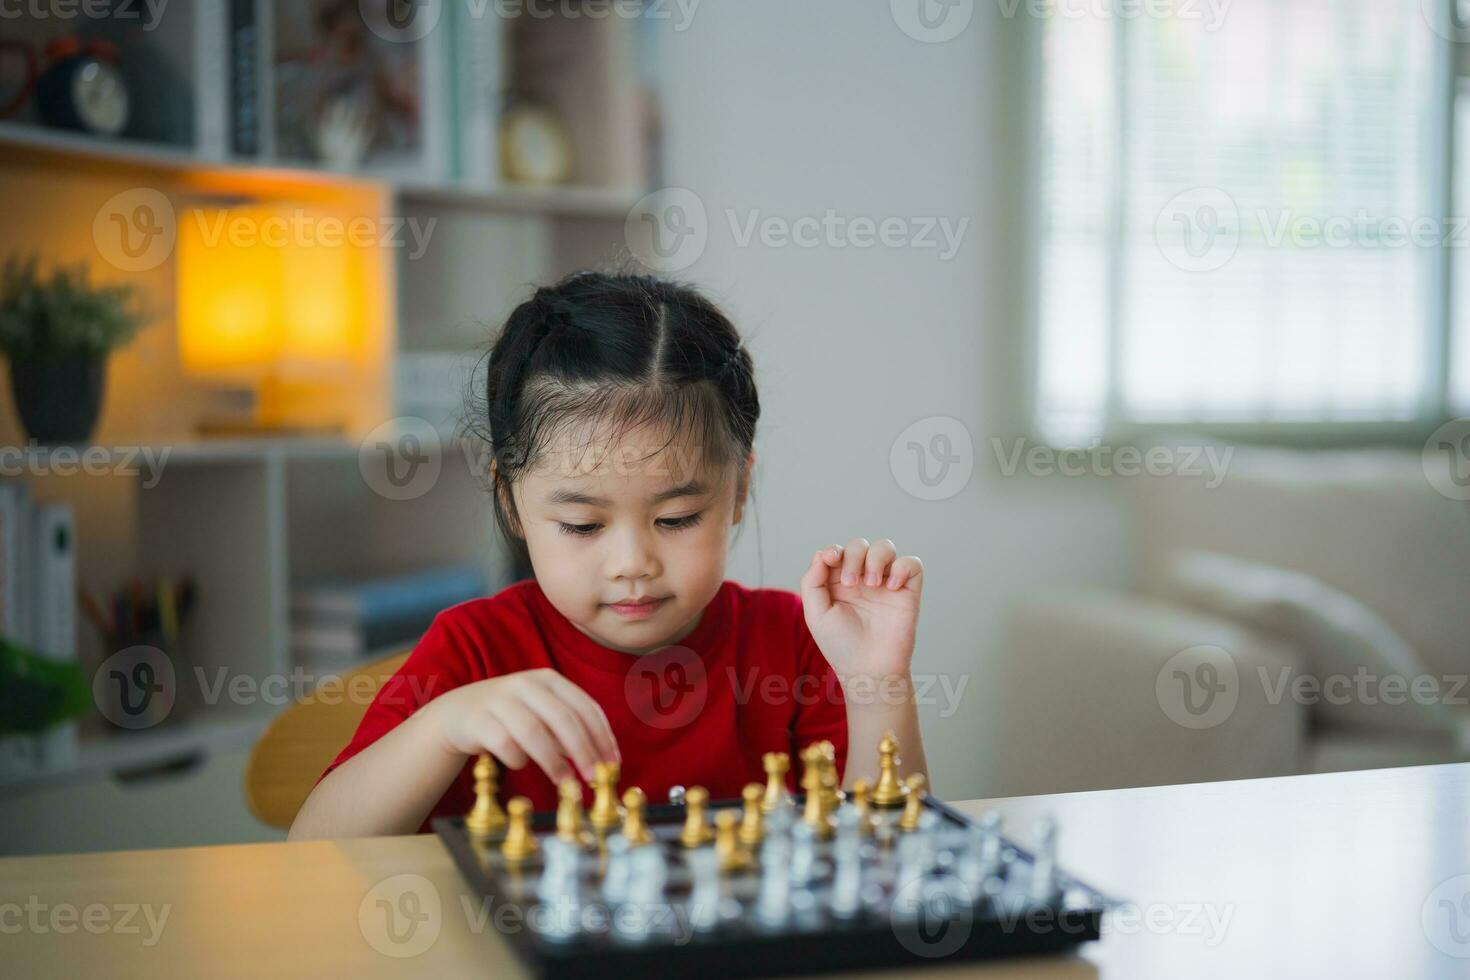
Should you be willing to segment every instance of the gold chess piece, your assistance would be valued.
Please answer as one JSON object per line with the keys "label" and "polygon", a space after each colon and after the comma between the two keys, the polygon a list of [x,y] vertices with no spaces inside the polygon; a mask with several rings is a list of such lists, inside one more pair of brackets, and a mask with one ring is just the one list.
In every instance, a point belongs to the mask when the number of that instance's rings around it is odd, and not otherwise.
{"label": "gold chess piece", "polygon": [[865,779],[858,779],[854,783],[849,797],[857,814],[857,824],[860,835],[869,836],[873,834],[875,829],[876,817],[871,808],[869,796],[869,782]]}
{"label": "gold chess piece", "polygon": [[761,784],[753,782],[745,786],[742,792],[743,806],[743,818],[738,830],[738,838],[741,844],[749,848],[755,848],[761,843],[764,833],[762,806],[764,792]]}
{"label": "gold chess piece", "polygon": [[588,816],[588,821],[593,829],[600,833],[605,833],[617,827],[623,819],[623,813],[617,802],[616,789],[620,773],[620,765],[612,762],[599,762],[595,764],[594,781],[594,801]]}
{"label": "gold chess piece", "polygon": [[907,796],[902,816],[899,821],[900,830],[910,832],[918,829],[920,817],[923,811],[922,799],[927,781],[924,773],[913,773],[907,779],[905,785]]}
{"label": "gold chess piece", "polygon": [[539,846],[531,827],[532,803],[527,797],[514,797],[507,805],[509,816],[505,837],[501,847],[501,853],[508,862],[519,862],[536,853]]}
{"label": "gold chess piece", "polygon": [[591,836],[585,828],[583,819],[581,786],[576,779],[568,778],[559,784],[559,803],[556,819],[556,834],[559,839],[584,847],[591,843]]}
{"label": "gold chess piece", "polygon": [[907,787],[899,781],[897,774],[899,743],[891,731],[884,734],[879,744],[880,762],[879,778],[871,793],[871,802],[873,806],[883,809],[890,809],[903,806],[907,795]]}
{"label": "gold chess piece", "polygon": [[739,815],[732,809],[721,809],[715,815],[715,850],[720,870],[726,874],[744,869],[750,863],[750,854],[741,845],[738,838],[738,827]]}
{"label": "gold chess piece", "polygon": [[788,754],[783,752],[770,752],[763,755],[764,770],[767,776],[767,781],[761,806],[762,813],[769,815],[780,808],[789,798],[786,782],[786,776],[789,770],[790,762]]}
{"label": "gold chess piece", "polygon": [[805,795],[805,802],[802,820],[815,830],[819,839],[830,837],[832,833],[832,824],[830,812],[824,806],[822,787],[824,769],[822,763],[820,750],[814,746],[809,748],[801,754],[804,767],[801,784]]}
{"label": "gold chess piece", "polygon": [[630,845],[635,847],[653,843],[653,837],[646,822],[645,813],[646,798],[644,793],[639,787],[631,787],[623,795],[624,816],[622,826],[622,833]]}
{"label": "gold chess piece", "polygon": [[713,838],[713,833],[707,822],[706,808],[708,801],[708,792],[704,787],[696,786],[690,788],[685,794],[686,818],[680,837],[680,843],[686,848],[696,848],[709,843]]}
{"label": "gold chess piece", "polygon": [[476,795],[474,806],[465,819],[466,831],[478,837],[486,837],[503,830],[508,819],[496,800],[496,766],[489,753],[481,752],[473,769]]}
{"label": "gold chess piece", "polygon": [[838,788],[838,779],[835,761],[835,747],[828,739],[814,743],[819,750],[819,759],[823,774],[822,787],[823,808],[829,815],[835,813],[845,796]]}

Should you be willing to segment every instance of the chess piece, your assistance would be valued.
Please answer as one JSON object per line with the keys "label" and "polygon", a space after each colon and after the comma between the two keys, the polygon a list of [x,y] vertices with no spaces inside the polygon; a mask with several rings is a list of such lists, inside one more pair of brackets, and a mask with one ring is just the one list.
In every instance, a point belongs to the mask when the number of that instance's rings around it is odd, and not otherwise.
{"label": "chess piece", "polygon": [[617,802],[616,789],[620,773],[619,764],[610,762],[599,762],[595,764],[594,781],[594,801],[588,816],[588,821],[594,830],[600,833],[605,833],[614,829],[622,822],[623,814]]}
{"label": "chess piece", "polygon": [[835,748],[832,742],[827,739],[814,743],[819,750],[817,755],[822,773],[821,791],[824,811],[830,815],[835,814],[844,796],[838,788],[839,781],[835,761]]}
{"label": "chess piece", "polygon": [[819,833],[809,824],[803,822],[793,826],[791,834],[790,879],[792,884],[801,888],[807,887],[816,877],[816,850],[815,843]]}
{"label": "chess piece", "polygon": [[719,859],[719,870],[724,873],[730,873],[747,868],[751,855],[739,844],[737,824],[740,816],[733,810],[725,809],[717,812],[715,816],[716,829],[715,844],[715,852]]}
{"label": "chess piece", "polygon": [[538,843],[531,827],[532,803],[527,797],[519,796],[509,801],[507,807],[509,815],[507,827],[501,847],[501,853],[508,862],[519,863],[537,852]]}
{"label": "chess piece", "polygon": [[582,797],[581,786],[575,779],[568,778],[559,785],[559,803],[556,820],[556,837],[560,840],[581,847],[588,846],[591,842],[590,836],[584,826],[581,801]]}
{"label": "chess piece", "polygon": [[748,848],[756,848],[761,844],[764,834],[762,806],[763,798],[763,786],[759,783],[750,783],[745,786],[742,793],[743,805],[743,818],[739,828],[738,836],[740,843]]}
{"label": "chess piece", "polygon": [[466,831],[477,837],[485,837],[502,832],[508,819],[496,800],[496,767],[489,753],[481,752],[474,767],[475,804],[465,819]]}
{"label": "chess piece", "polygon": [[622,826],[622,834],[632,847],[636,848],[653,842],[653,836],[648,827],[645,817],[645,794],[637,787],[630,787],[623,796],[623,805],[625,813]]}
{"label": "chess piece", "polygon": [[768,816],[790,801],[790,796],[786,784],[786,777],[790,763],[789,755],[782,752],[768,752],[763,755],[763,766],[767,777],[767,781],[761,805],[762,812]]}
{"label": "chess piece", "polygon": [[614,906],[623,901],[627,893],[631,870],[630,865],[631,848],[627,840],[621,834],[615,833],[606,838],[607,863],[602,882],[603,898],[608,906]]}
{"label": "chess piece", "polygon": [[1062,895],[1062,890],[1059,885],[1056,860],[1057,852],[1057,824],[1054,818],[1047,816],[1041,820],[1040,842],[1035,854],[1030,885],[1030,898],[1035,902],[1049,905],[1059,903]]}
{"label": "chess piece", "polygon": [[820,750],[813,746],[802,753],[804,768],[801,784],[805,795],[805,802],[802,820],[806,825],[810,826],[819,838],[825,839],[831,835],[831,815],[824,805],[822,792],[823,768]]}
{"label": "chess piece", "polygon": [[848,808],[839,812],[837,819],[838,825],[834,847],[835,863],[835,872],[829,905],[832,913],[839,918],[848,919],[857,915],[861,908],[861,825],[868,819],[855,808]]}
{"label": "chess piece", "polygon": [[891,809],[903,806],[906,798],[906,786],[899,781],[897,774],[899,745],[896,738],[891,731],[884,734],[879,744],[880,762],[879,777],[871,792],[871,804],[881,809]]}
{"label": "chess piece", "polygon": [[858,835],[864,837],[873,835],[877,815],[872,812],[869,794],[869,782],[865,779],[859,779],[854,782],[850,798],[853,804],[852,810],[856,815],[856,827]]}
{"label": "chess piece", "polygon": [[665,887],[667,880],[667,867],[661,847],[640,847],[633,850],[629,859],[630,867],[626,900],[613,920],[614,927],[625,939],[639,941],[647,939],[660,923],[660,910],[665,907]]}
{"label": "chess piece", "polygon": [[718,924],[721,900],[719,873],[719,857],[712,848],[699,848],[687,852],[686,861],[691,873],[692,885],[689,900],[689,914],[691,926],[700,931],[709,930]]}
{"label": "chess piece", "polygon": [[923,810],[922,799],[927,780],[923,773],[914,773],[909,776],[905,783],[906,798],[903,813],[899,821],[899,829],[906,832],[913,832],[919,828],[920,820]]}
{"label": "chess piece", "polygon": [[762,850],[760,857],[760,882],[755,907],[756,920],[766,927],[778,927],[785,922],[791,910],[790,889],[790,840],[773,836]]}
{"label": "chess piece", "polygon": [[579,843],[569,842],[558,837],[551,837],[545,843],[545,866],[537,888],[537,893],[546,914],[541,918],[539,931],[543,937],[557,941],[566,941],[577,935],[580,928],[580,913],[582,902],[580,875],[582,848]]}
{"label": "chess piece", "polygon": [[697,848],[709,843],[713,838],[713,833],[708,825],[706,811],[708,800],[708,792],[704,787],[696,786],[688,789],[685,794],[686,812],[685,822],[680,835],[680,842],[684,848]]}

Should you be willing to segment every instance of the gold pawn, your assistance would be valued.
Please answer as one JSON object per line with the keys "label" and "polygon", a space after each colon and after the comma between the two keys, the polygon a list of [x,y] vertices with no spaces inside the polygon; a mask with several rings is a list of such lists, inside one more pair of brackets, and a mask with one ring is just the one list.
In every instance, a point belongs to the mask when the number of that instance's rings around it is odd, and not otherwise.
{"label": "gold pawn", "polygon": [[625,813],[622,826],[622,833],[630,845],[635,847],[653,843],[653,838],[645,819],[645,806],[646,800],[644,792],[639,787],[631,787],[624,793],[623,802]]}
{"label": "gold pawn", "polygon": [[884,734],[879,744],[880,764],[879,778],[871,793],[871,802],[876,807],[886,809],[896,808],[904,804],[908,788],[898,779],[897,768],[900,761],[897,754],[899,747],[897,739],[891,731]]}
{"label": "gold pawn", "polygon": [[853,803],[854,809],[857,815],[857,825],[861,836],[869,836],[874,833],[876,816],[871,809],[869,797],[869,782],[865,779],[858,779],[854,783],[849,797]]}
{"label": "gold pawn", "polygon": [[590,836],[584,827],[581,801],[582,797],[581,787],[577,780],[568,778],[559,785],[559,803],[556,820],[556,836],[561,840],[581,846],[587,846],[590,842]]}
{"label": "gold pawn", "polygon": [[822,798],[824,811],[829,814],[835,813],[844,797],[838,786],[838,779],[835,761],[835,748],[832,742],[825,740],[814,743],[819,750],[820,765],[823,773],[822,788]]}
{"label": "gold pawn", "polygon": [[761,806],[763,814],[771,814],[781,807],[788,797],[786,782],[786,777],[790,764],[789,754],[782,752],[770,752],[763,755],[764,770],[767,776],[767,781]]}
{"label": "gold pawn", "polygon": [[620,773],[619,764],[611,762],[597,762],[595,766],[594,781],[594,801],[588,816],[589,823],[595,831],[604,833],[617,827],[623,818],[623,813],[617,802],[616,788]]}
{"label": "gold pawn", "polygon": [[804,768],[801,784],[805,795],[805,802],[802,820],[815,830],[818,838],[823,839],[831,836],[832,830],[830,815],[824,807],[822,790],[823,770],[819,751],[810,748],[802,753]]}
{"label": "gold pawn", "polygon": [[907,798],[905,804],[904,810],[899,822],[899,828],[903,831],[909,832],[917,830],[923,809],[922,800],[927,780],[923,773],[914,773],[907,778],[906,783]]}
{"label": "gold pawn", "polygon": [[689,788],[685,796],[685,803],[687,808],[686,819],[680,837],[680,843],[686,848],[697,848],[710,842],[713,837],[713,833],[708,825],[706,815],[706,807],[708,800],[708,792],[704,787],[697,786]]}
{"label": "gold pawn", "polygon": [[539,846],[531,827],[532,803],[527,797],[516,797],[508,802],[509,820],[505,838],[501,846],[501,853],[507,861],[518,862],[524,860],[537,852]]}
{"label": "gold pawn", "polygon": [[504,829],[507,817],[496,800],[496,768],[490,754],[481,752],[474,767],[475,790],[476,798],[474,806],[465,819],[466,830],[475,836],[485,837]]}
{"label": "gold pawn", "polygon": [[738,837],[741,844],[751,848],[758,846],[762,841],[764,832],[762,808],[763,788],[761,784],[752,782],[744,787],[742,794],[744,804],[742,821],[739,828]]}
{"label": "gold pawn", "polygon": [[739,816],[734,810],[722,809],[715,813],[716,832],[715,839],[715,849],[718,859],[719,869],[725,873],[738,871],[749,865],[750,855],[739,843],[737,823]]}

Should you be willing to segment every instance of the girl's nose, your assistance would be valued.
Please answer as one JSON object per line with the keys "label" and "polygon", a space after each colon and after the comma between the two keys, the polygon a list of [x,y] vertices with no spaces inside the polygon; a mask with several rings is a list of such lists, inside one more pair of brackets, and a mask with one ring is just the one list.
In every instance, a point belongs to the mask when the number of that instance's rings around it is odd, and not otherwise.
{"label": "girl's nose", "polygon": [[636,579],[656,576],[659,571],[659,561],[651,533],[644,533],[635,528],[628,528],[610,535],[610,549],[607,560],[607,571],[610,578],[619,579]]}

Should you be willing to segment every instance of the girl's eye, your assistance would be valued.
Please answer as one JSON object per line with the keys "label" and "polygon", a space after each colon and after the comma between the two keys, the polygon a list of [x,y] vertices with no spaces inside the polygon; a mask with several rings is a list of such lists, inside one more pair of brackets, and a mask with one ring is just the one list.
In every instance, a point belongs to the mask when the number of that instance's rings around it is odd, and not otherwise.
{"label": "girl's eye", "polygon": [[[697,525],[702,519],[702,512],[698,512],[680,518],[666,518],[658,520],[659,526],[671,530],[683,529]],[[563,522],[558,522],[558,528],[561,533],[577,536],[588,536],[599,530],[600,524],[571,524]]]}

